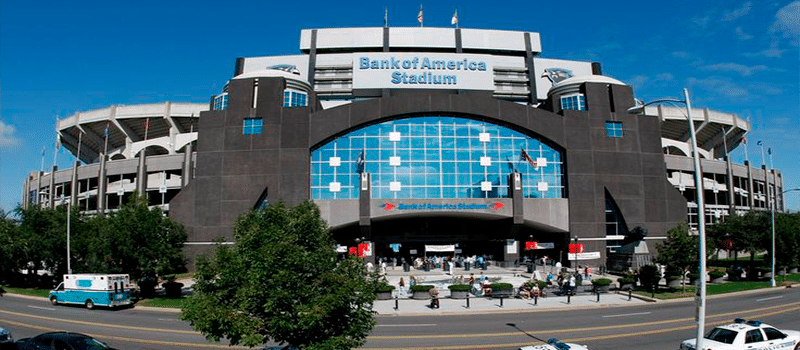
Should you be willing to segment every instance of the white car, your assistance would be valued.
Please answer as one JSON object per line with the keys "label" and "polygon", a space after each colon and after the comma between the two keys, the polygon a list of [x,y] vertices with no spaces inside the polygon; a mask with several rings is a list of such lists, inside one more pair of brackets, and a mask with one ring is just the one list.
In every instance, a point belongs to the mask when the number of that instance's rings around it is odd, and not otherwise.
{"label": "white car", "polygon": [[554,338],[552,338],[547,341],[547,344],[526,346],[517,349],[520,350],[590,350],[586,345],[581,345],[570,343],[565,343],[561,342]]}
{"label": "white car", "polygon": [[[704,336],[703,349],[726,350],[800,350],[800,332],[796,331],[782,331],[759,321],[746,321],[738,317],[734,323],[716,327],[710,331]],[[696,350],[696,339],[689,339],[682,342],[680,346],[681,350]]]}

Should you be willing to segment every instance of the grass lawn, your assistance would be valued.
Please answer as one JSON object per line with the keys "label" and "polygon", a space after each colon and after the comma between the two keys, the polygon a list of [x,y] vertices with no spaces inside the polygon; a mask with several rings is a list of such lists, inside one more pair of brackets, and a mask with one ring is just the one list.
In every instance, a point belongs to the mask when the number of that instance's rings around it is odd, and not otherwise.
{"label": "grass lawn", "polygon": [[10,287],[2,286],[3,289],[8,293],[24,295],[42,297],[47,298],[51,289],[44,289],[26,288]]}
{"label": "grass lawn", "polygon": [[[770,281],[738,281],[736,282],[729,282],[714,284],[708,283],[707,288],[706,295],[711,295],[750,290],[766,288],[770,287]],[[654,295],[655,299],[671,299],[687,297],[693,297],[695,294],[695,286],[687,284],[684,292],[682,288],[666,288],[662,287],[658,289]],[[800,274],[791,274],[793,275],[779,276],[776,280],[776,284],[781,285],[783,281],[800,281]],[[635,290],[633,293],[649,297],[654,294],[644,290]]]}
{"label": "grass lawn", "polygon": [[143,306],[153,307],[174,308],[181,308],[181,307],[187,298],[174,299],[170,298],[157,297],[152,299],[143,299],[137,302],[136,305]]}

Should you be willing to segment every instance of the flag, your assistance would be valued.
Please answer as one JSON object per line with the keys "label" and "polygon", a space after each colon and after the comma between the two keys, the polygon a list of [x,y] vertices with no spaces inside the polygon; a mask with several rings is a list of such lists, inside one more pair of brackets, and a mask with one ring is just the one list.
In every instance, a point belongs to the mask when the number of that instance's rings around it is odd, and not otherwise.
{"label": "flag", "polygon": [[417,19],[421,26],[422,26],[423,22],[423,9],[422,5],[420,5],[420,9],[418,14]]}
{"label": "flag", "polygon": [[46,156],[45,155],[45,152],[46,148],[47,147],[43,146],[42,151],[42,157]]}
{"label": "flag", "polygon": [[771,155],[771,148],[768,148],[767,150],[767,154],[770,155]]}
{"label": "flag", "polygon": [[743,138],[743,144],[747,144],[747,138],[745,138],[747,137]]}
{"label": "flag", "polygon": [[107,139],[109,135],[109,124],[107,124],[104,131],[104,135]]}
{"label": "flag", "polygon": [[384,22],[384,27],[388,27],[388,7],[389,6],[385,7]]}
{"label": "flag", "polygon": [[452,18],[451,21],[451,25],[455,25],[457,28],[458,24],[458,17],[457,8],[456,8]]}
{"label": "flag", "polygon": [[536,162],[530,157],[524,149],[525,148],[521,148],[521,160],[524,160],[528,162],[532,167],[536,168],[537,166]]}
{"label": "flag", "polygon": [[757,140],[757,145],[760,146],[762,145],[762,141],[760,139],[758,142]]}
{"label": "flag", "polygon": [[356,160],[356,162],[357,170],[356,168],[357,173],[362,173],[364,170],[365,156],[365,152],[363,149],[362,151],[358,156]]}

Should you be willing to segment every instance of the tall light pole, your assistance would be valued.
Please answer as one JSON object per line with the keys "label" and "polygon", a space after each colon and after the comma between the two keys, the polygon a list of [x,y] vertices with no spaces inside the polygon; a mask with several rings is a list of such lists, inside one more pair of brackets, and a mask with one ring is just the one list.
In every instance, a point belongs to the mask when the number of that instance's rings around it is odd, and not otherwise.
{"label": "tall light pole", "polygon": [[692,116],[692,109],[688,89],[683,89],[684,100],[674,99],[669,98],[653,100],[640,106],[631,107],[627,112],[634,113],[644,112],[645,106],[657,103],[680,103],[686,105],[686,116],[689,124],[692,147],[692,155],[694,162],[694,174],[696,190],[696,198],[698,210],[698,229],[699,251],[699,274],[696,297],[697,309],[696,319],[698,323],[696,334],[696,349],[702,350],[703,339],[705,324],[706,294],[706,239],[705,216],[704,189],[696,136],[696,133]]}
{"label": "tall light pole", "polygon": [[72,198],[70,198],[67,202],[67,242],[66,246],[67,250],[67,270],[68,274],[72,274],[71,263],[71,259],[70,254],[71,256],[70,247],[70,228],[71,204]]}

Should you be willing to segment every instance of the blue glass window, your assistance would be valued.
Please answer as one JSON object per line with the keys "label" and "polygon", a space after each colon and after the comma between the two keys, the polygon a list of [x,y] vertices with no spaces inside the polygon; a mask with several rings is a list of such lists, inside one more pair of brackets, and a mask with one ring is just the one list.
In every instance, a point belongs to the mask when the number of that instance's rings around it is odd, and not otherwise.
{"label": "blue glass window", "polygon": [[606,132],[607,138],[622,138],[624,134],[623,127],[623,123],[618,121],[606,121]]}
{"label": "blue glass window", "polygon": [[223,110],[227,109],[228,99],[228,93],[224,93],[219,95],[215,96],[213,104],[213,109],[216,110]]}
{"label": "blue glass window", "polygon": [[245,118],[243,124],[243,134],[247,135],[258,134],[262,134],[262,118]]}
{"label": "blue glass window", "polygon": [[565,110],[567,109],[576,110],[587,110],[586,106],[585,97],[583,94],[574,94],[576,95],[562,96],[561,99],[561,108]]}
{"label": "blue glass window", "polygon": [[[509,196],[508,175],[515,171],[521,173],[523,196],[531,198],[564,198],[562,154],[538,139],[509,128],[483,121],[457,117],[435,116],[424,116],[389,121],[368,126],[340,136],[312,151],[311,160],[311,194],[313,199],[357,199],[360,171],[371,173],[372,198],[505,198]],[[529,158],[521,157],[523,149]],[[332,187],[332,181],[341,185]]]}
{"label": "blue glass window", "polygon": [[283,107],[307,107],[307,94],[301,92],[289,90],[284,90],[284,96]]}

